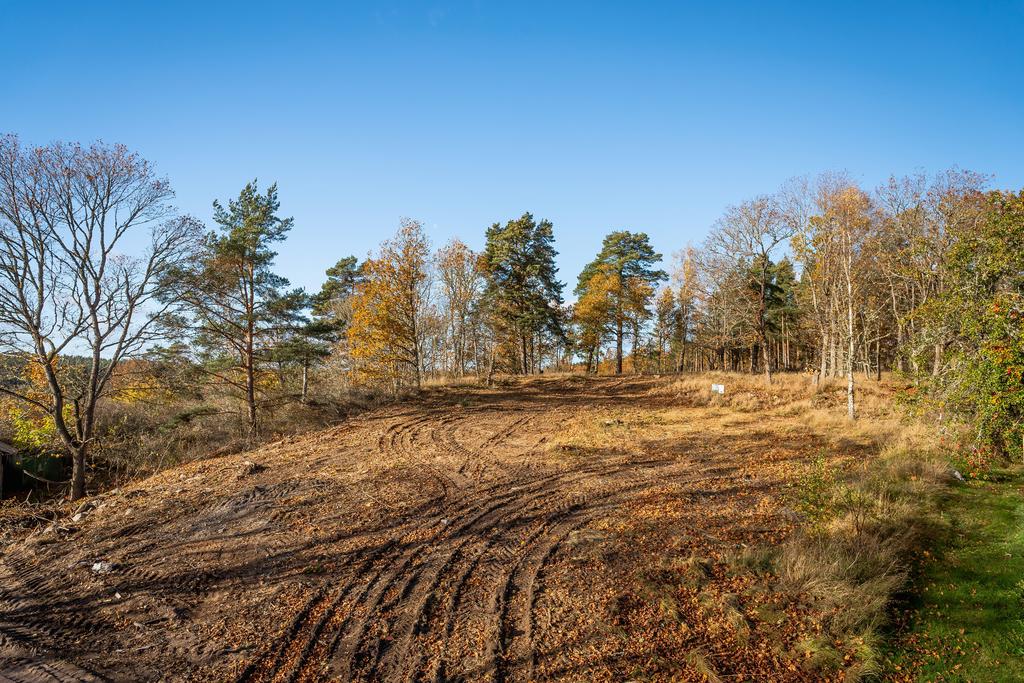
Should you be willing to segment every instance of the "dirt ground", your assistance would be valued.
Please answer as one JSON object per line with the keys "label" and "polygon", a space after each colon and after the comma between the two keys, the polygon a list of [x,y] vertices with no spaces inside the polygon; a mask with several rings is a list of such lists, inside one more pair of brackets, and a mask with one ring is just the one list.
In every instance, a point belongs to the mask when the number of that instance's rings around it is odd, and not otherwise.
{"label": "dirt ground", "polygon": [[797,523],[790,501],[793,478],[823,449],[823,435],[778,412],[695,406],[668,390],[668,379],[538,378],[492,389],[448,388],[359,416],[340,426],[271,444],[257,451],[193,463],[89,500],[80,513],[7,546],[0,561],[0,681],[185,680],[238,681],[359,681],[698,680],[804,680],[783,653],[804,628],[789,597],[750,590],[724,569],[723,556],[780,543]]}

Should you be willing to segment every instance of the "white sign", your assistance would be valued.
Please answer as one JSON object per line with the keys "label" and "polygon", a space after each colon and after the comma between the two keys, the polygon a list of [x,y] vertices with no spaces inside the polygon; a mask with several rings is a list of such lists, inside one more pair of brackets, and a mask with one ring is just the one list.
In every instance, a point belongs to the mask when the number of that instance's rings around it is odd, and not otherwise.
{"label": "white sign", "polygon": [[724,395],[725,391],[724,385],[720,384],[712,384],[711,387],[712,392]]}

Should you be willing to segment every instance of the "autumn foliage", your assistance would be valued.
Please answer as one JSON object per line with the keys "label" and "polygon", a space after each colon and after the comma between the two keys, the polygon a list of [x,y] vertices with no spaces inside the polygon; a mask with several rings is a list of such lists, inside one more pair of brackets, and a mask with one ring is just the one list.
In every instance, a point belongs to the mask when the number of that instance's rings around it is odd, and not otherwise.
{"label": "autumn foliage", "polygon": [[361,380],[381,382],[396,390],[404,386],[420,387],[422,347],[424,335],[424,318],[429,299],[430,278],[428,273],[429,243],[418,222],[405,220],[394,238],[382,244],[377,257],[369,258],[363,265],[363,281],[356,289],[352,302],[352,314],[348,337],[356,372]]}

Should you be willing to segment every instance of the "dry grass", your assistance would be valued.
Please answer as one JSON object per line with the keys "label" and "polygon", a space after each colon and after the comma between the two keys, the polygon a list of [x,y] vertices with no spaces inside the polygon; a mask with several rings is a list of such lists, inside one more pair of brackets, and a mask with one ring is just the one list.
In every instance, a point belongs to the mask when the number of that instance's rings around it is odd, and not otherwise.
{"label": "dry grass", "polygon": [[[934,513],[936,496],[953,481],[948,458],[942,453],[936,428],[899,414],[893,403],[900,386],[890,380],[879,382],[857,379],[857,421],[846,419],[846,382],[837,380],[816,384],[805,374],[777,375],[769,387],[762,376],[714,373],[683,377],[654,386],[649,393],[653,401],[644,407],[581,408],[547,445],[550,454],[581,459],[601,452],[631,456],[678,446],[682,454],[707,445],[749,452],[751,457],[765,457],[765,443],[804,444],[805,459],[786,462],[793,480],[787,505],[799,521],[783,542],[768,546],[750,545],[719,557],[665,556],[642,593],[660,615],[685,632],[695,626],[687,623],[685,595],[690,595],[700,613],[708,616],[700,628],[722,628],[720,635],[742,649],[750,638],[764,638],[764,630],[777,631],[774,655],[815,679],[863,680],[877,677],[882,669],[881,648],[894,597],[907,586],[910,561],[933,542],[943,525]],[[721,665],[713,652],[700,645],[679,653],[688,676],[721,681]],[[711,393],[711,383],[725,384],[725,395]]]}
{"label": "dry grass", "polygon": [[[789,611],[801,614],[810,632],[778,646],[781,655],[809,675],[823,679],[863,680],[877,677],[882,670],[881,646],[895,595],[907,587],[911,563],[944,532],[944,523],[935,512],[938,495],[954,481],[948,457],[942,449],[937,428],[901,415],[893,403],[900,386],[891,381],[859,381],[856,422],[845,418],[846,384],[838,381],[815,385],[807,375],[778,375],[769,387],[761,376],[713,373],[683,377],[652,389],[651,394],[667,401],[667,406],[644,420],[625,413],[611,424],[590,420],[565,433],[560,445],[583,448],[623,448],[625,444],[668,437],[680,439],[704,434],[731,435],[740,441],[754,432],[777,439],[806,439],[808,456],[804,464],[794,463],[790,505],[801,522],[781,545],[742,548],[723,559],[724,570],[743,586],[740,603],[763,603],[766,592]],[[711,581],[709,565],[696,556],[676,560],[673,574],[676,585],[696,595],[698,603],[728,625],[729,636],[741,642],[751,630],[732,593],[723,593],[722,581]],[[711,680],[717,675],[702,651],[694,650],[684,655],[692,672]],[[725,384],[725,395],[711,393],[711,383]]]}
{"label": "dry grass", "polygon": [[[845,419],[846,391],[845,379],[827,379],[821,383],[815,383],[811,375],[800,373],[775,374],[771,385],[767,384],[763,375],[736,373],[713,372],[694,375],[686,375],[655,389],[658,394],[677,397],[694,406],[719,406],[742,412],[749,412],[785,408],[790,415],[803,415],[810,409],[824,408],[841,419]],[[858,378],[856,392],[858,413],[870,418],[891,415],[894,387],[888,380],[880,382]],[[711,391],[712,383],[725,385],[725,393],[720,395]]]}
{"label": "dry grass", "polygon": [[421,384],[424,389],[430,388],[447,387],[451,388],[458,387],[473,387],[485,385],[485,380],[475,375],[468,374],[463,376],[447,375],[432,375],[423,378]]}
{"label": "dry grass", "polygon": [[[861,445],[866,457],[837,470],[823,459],[808,469],[794,490],[794,504],[804,512],[804,525],[779,548],[757,555],[740,553],[730,561],[737,572],[761,572],[776,582],[776,589],[797,597],[808,610],[819,636],[801,638],[791,650],[804,669],[824,677],[840,674],[847,681],[875,677],[881,670],[880,634],[886,626],[893,597],[906,586],[911,560],[936,540],[943,524],[935,513],[936,496],[954,480],[948,458],[942,454],[936,429],[899,415],[891,402],[895,389],[891,384],[865,383],[858,392],[860,418],[852,423],[844,416],[845,387],[825,385],[817,388],[805,377],[782,377],[772,388],[751,386],[750,380],[734,381],[737,410],[745,411],[755,404],[768,415],[794,421],[801,427],[826,436],[830,447]],[[685,395],[699,395],[696,387],[709,381],[703,378],[686,381],[679,390]],[[718,399],[728,405],[729,394]]]}
{"label": "dry grass", "polygon": [[641,452],[643,441],[652,438],[658,427],[666,422],[662,416],[649,410],[620,408],[612,410],[600,410],[588,411],[567,424],[548,445],[548,451],[570,455],[596,451],[602,451],[626,454]]}
{"label": "dry grass", "polygon": [[132,403],[108,400],[100,404],[98,438],[91,464],[93,471],[89,485],[92,490],[101,490],[126,484],[178,465],[206,458],[244,452],[285,437],[311,432],[336,424],[351,416],[397,399],[378,392],[349,387],[344,393],[313,395],[305,404],[290,398],[268,403],[261,411],[261,430],[257,439],[249,438],[238,400],[222,396],[213,396],[201,401],[182,401],[166,404],[139,401]]}

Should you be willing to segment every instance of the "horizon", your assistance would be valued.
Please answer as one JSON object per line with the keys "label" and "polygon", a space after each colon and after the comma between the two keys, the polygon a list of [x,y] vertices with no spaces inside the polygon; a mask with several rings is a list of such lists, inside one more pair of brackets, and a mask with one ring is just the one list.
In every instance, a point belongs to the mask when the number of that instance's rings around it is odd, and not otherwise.
{"label": "horizon", "polygon": [[32,145],[58,141],[123,143],[147,159],[175,187],[177,206],[212,227],[212,201],[232,199],[252,179],[279,186],[282,215],[295,217],[295,226],[279,250],[277,270],[294,284],[316,292],[327,268],[349,253],[361,259],[395,231],[403,215],[421,221],[435,248],[455,236],[479,250],[486,227],[527,213],[553,222],[561,277],[569,295],[577,274],[612,230],[646,232],[666,263],[687,244],[698,244],[726,206],[775,190],[790,177],[843,169],[870,191],[889,176],[958,167],[991,175],[993,188],[1024,188],[1017,151],[1024,147],[1024,56],[1012,40],[1024,27],[1024,2],[980,6],[945,3],[835,9],[800,4],[781,9],[739,4],[726,8],[678,8],[656,3],[637,9],[585,5],[486,7],[478,3],[390,3],[359,7],[180,4],[172,8],[62,5],[57,23],[50,9],[9,0],[0,5],[13,24],[30,27],[49,21],[48,41],[37,42],[33,31],[20,31],[0,47],[0,58],[22,65],[9,76],[2,128]]}

